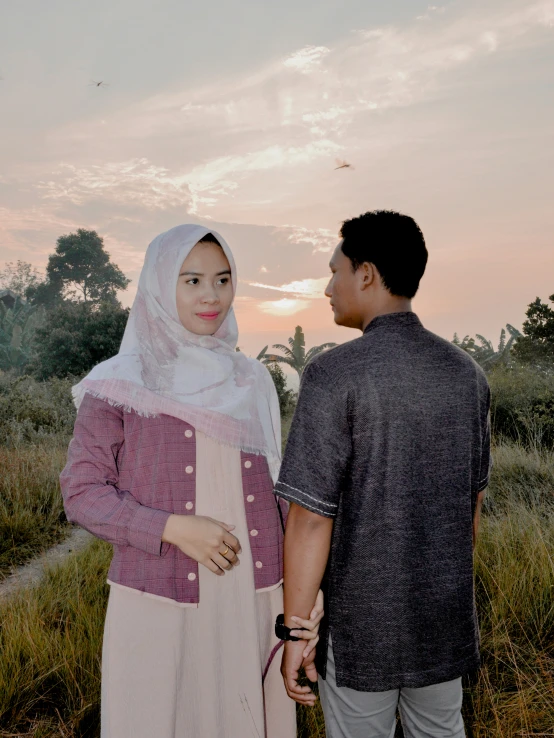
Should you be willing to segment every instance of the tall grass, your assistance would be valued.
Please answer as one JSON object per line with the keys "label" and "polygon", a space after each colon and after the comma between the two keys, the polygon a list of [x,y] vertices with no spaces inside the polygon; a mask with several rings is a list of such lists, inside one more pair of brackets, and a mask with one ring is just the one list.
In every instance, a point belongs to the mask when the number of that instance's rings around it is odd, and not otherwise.
{"label": "tall grass", "polygon": [[[476,592],[482,639],[483,668],[466,689],[464,708],[468,736],[475,738],[522,738],[554,734],[554,455],[526,450],[516,445],[500,444],[495,450],[495,467],[476,552]],[[107,593],[105,582],[111,547],[96,541],[88,550],[71,557],[39,586],[0,606],[0,736],[16,735],[37,738],[94,738],[98,737],[101,641]],[[325,738],[320,707],[298,710],[300,738]]]}
{"label": "tall grass", "polygon": [[0,580],[7,575],[12,567],[25,562],[62,538],[68,529],[63,507],[58,478],[65,461],[68,447],[50,441],[39,446],[29,445],[16,448],[0,447]]}
{"label": "tall grass", "polygon": [[90,737],[98,735],[99,717],[101,643],[108,587],[105,581],[112,547],[95,540],[87,550],[74,555],[61,566],[49,572],[43,582],[34,589],[25,591],[0,606],[0,736],[17,735],[44,738],[79,736]]}
{"label": "tall grass", "polygon": [[515,738],[520,736],[554,734],[554,506],[527,506],[521,500],[507,506],[504,514],[485,517],[476,554],[476,592],[482,639],[483,666],[469,695],[467,715],[473,726],[473,738]]}

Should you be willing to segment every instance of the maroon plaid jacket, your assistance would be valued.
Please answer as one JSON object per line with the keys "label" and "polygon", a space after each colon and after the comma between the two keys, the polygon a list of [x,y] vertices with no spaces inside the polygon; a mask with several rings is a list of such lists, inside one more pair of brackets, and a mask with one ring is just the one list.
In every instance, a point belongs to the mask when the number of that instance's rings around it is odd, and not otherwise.
{"label": "maroon plaid jacket", "polygon": [[[114,554],[109,573],[109,580],[129,587],[184,603],[199,603],[198,563],[184,554],[177,547],[160,541],[169,514],[194,515],[196,491],[196,445],[194,428],[185,422],[170,416],[146,417],[114,407],[87,394],[81,403],[68,453],[68,462],[60,477],[67,518],[114,545]],[[282,577],[282,528],[266,457],[241,452],[244,501],[254,567],[256,590],[278,584]],[[286,504],[283,500],[281,507],[284,521],[286,517]]]}

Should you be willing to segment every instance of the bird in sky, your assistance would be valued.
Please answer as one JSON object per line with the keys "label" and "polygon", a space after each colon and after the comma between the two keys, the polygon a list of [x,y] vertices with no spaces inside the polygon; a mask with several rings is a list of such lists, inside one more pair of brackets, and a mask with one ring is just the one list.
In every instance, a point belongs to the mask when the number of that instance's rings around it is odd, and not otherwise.
{"label": "bird in sky", "polygon": [[88,86],[105,87],[109,86],[109,83],[107,83],[103,81],[98,81],[91,80],[91,81]]}
{"label": "bird in sky", "polygon": [[335,171],[339,169],[348,168],[354,169],[354,167],[349,163],[343,160],[336,159],[337,167],[335,167]]}

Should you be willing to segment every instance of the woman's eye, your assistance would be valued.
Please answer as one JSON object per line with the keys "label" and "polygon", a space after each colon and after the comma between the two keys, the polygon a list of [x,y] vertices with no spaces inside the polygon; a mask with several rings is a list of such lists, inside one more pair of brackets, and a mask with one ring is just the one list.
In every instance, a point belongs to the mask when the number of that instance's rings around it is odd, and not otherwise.
{"label": "woman's eye", "polygon": [[219,280],[220,284],[224,285],[228,283],[229,282],[229,278],[227,277],[225,277]]}
{"label": "woman's eye", "polygon": [[186,283],[189,284],[198,284],[198,278],[193,278],[189,280],[188,279]]}

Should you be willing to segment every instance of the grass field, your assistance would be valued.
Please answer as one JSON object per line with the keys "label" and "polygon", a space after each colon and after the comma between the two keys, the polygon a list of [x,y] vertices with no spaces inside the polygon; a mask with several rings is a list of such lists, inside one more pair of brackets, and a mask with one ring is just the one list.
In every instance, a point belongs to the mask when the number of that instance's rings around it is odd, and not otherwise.
{"label": "grass field", "polygon": [[38,445],[29,445],[18,448],[0,447],[0,568],[0,580],[10,572],[11,567],[24,563],[57,541],[63,538],[68,529],[63,509],[58,478],[67,454],[67,442],[63,444],[48,440]]}
{"label": "grass field", "polygon": [[[495,450],[495,466],[476,555],[477,600],[482,636],[483,667],[476,680],[466,688],[465,713],[468,735],[474,738],[522,738],[554,735],[554,454],[527,451],[515,445],[499,445]],[[0,607],[0,736],[27,736],[34,738],[98,738],[101,636],[107,592],[105,578],[111,547],[96,541],[88,550],[72,557],[34,590],[24,592]],[[323,738],[324,731],[319,708],[299,712],[299,737],[304,738]]]}

